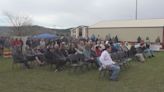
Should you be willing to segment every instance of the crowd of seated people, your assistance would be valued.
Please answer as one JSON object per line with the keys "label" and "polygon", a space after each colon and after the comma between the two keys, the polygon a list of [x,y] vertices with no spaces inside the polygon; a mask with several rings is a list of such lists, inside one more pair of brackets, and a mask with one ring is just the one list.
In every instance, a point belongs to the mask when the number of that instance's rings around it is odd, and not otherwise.
{"label": "crowd of seated people", "polygon": [[[118,62],[116,60],[115,62],[112,56],[111,57],[112,53],[115,53],[122,52],[123,56],[127,58],[136,57],[137,57],[139,61],[144,62],[146,57],[154,57],[154,53],[153,52],[150,48],[150,45],[148,44],[140,43],[140,46],[136,48],[134,43],[130,45],[126,42],[118,43],[116,43],[112,41],[106,41],[100,40],[96,41],[86,40],[80,40],[76,42],[58,42],[56,41],[52,42],[43,40],[32,40],[28,39],[26,42],[27,47],[26,45],[25,53],[18,53],[17,51],[13,53],[13,56],[17,58],[15,59],[20,59],[23,63],[25,67],[30,68],[30,66],[28,63],[28,61],[35,61],[35,63],[41,66],[46,64],[55,65],[56,67],[55,71],[58,71],[63,70],[63,69],[66,65],[67,62],[77,63],[80,61],[87,63],[93,63],[96,65],[97,69],[101,70],[101,68],[105,67],[108,69],[113,71],[111,76],[110,79],[113,80],[117,80],[120,70],[120,66]],[[31,41],[41,41],[36,43],[34,44],[36,45],[31,44],[34,43]]]}
{"label": "crowd of seated people", "polygon": [[46,62],[44,62],[44,56],[43,58],[44,54],[42,53],[44,53],[43,49],[39,48],[37,48],[33,49],[27,46],[25,50],[25,54],[24,54],[26,58],[30,61],[33,61],[37,63],[35,64],[42,65]]}
{"label": "crowd of seated people", "polygon": [[149,57],[147,58],[155,57],[154,52],[154,51],[150,49],[150,44],[149,44],[142,42],[138,44],[140,46],[135,47],[135,44],[132,44],[130,50],[129,49],[130,53],[131,56],[136,56],[139,61],[144,62],[145,60],[145,58]]}
{"label": "crowd of seated people", "polygon": [[47,48],[47,50],[45,54],[46,62],[49,64],[55,64],[56,66],[56,70],[54,71],[58,71],[61,70],[66,63],[66,56],[64,55],[65,51],[64,53],[61,48],[57,45],[55,45],[55,46]]}

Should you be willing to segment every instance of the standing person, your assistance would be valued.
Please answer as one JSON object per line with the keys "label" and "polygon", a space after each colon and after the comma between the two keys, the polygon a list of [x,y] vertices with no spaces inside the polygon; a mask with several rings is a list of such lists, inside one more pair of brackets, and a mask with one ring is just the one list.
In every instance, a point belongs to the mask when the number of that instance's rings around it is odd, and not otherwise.
{"label": "standing person", "polygon": [[4,47],[9,49],[10,47],[10,43],[9,38],[6,38],[4,43]]}
{"label": "standing person", "polygon": [[12,37],[10,40],[10,44],[13,49],[14,46],[14,39]]}
{"label": "standing person", "polygon": [[0,55],[4,54],[3,53],[3,46],[2,41],[2,37],[0,37]]}
{"label": "standing person", "polygon": [[116,81],[118,78],[118,77],[120,70],[120,66],[116,64],[117,63],[113,61],[109,53],[110,53],[112,49],[111,46],[107,45],[106,48],[102,53],[99,59],[100,59],[100,61],[101,65],[100,70],[103,68],[108,68],[106,69],[112,70],[112,74],[110,78],[110,80]]}
{"label": "standing person", "polygon": [[27,38],[26,43],[26,45],[30,47],[31,49],[32,41],[30,38]]}
{"label": "standing person", "polygon": [[13,41],[13,46],[16,47],[18,43],[18,39],[16,37]]}
{"label": "standing person", "polygon": [[22,39],[20,37],[19,41],[19,45],[21,49],[21,51],[22,51],[24,43]]}

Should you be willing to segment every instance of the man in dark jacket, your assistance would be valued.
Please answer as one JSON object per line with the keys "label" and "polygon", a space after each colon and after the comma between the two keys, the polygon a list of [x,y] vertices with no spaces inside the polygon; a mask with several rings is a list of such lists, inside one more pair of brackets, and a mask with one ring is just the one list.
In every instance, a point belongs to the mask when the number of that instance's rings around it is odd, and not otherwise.
{"label": "man in dark jacket", "polygon": [[13,48],[12,55],[13,53],[12,57],[13,55],[14,62],[19,63],[23,63],[23,64],[28,70],[30,67],[30,65],[29,65],[27,60],[23,54],[21,50],[22,49],[18,47],[14,47],[16,48]]}

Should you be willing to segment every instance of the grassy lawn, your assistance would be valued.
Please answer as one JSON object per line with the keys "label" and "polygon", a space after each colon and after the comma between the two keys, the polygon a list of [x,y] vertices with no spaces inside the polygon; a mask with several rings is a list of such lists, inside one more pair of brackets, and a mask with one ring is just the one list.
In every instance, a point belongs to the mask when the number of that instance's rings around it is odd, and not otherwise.
{"label": "grassy lawn", "polygon": [[120,77],[118,82],[114,82],[110,81],[106,78],[107,79],[99,79],[98,76],[98,70],[93,69],[85,72],[76,74],[77,73],[70,73],[69,71],[55,72],[50,70],[49,67],[41,67],[29,70],[24,70],[18,67],[12,70],[11,64],[11,60],[10,59],[6,59],[0,58],[0,92],[163,92],[164,90],[164,54],[162,51],[161,53],[157,53],[155,58],[149,59],[144,63],[132,62],[129,68],[121,72]]}

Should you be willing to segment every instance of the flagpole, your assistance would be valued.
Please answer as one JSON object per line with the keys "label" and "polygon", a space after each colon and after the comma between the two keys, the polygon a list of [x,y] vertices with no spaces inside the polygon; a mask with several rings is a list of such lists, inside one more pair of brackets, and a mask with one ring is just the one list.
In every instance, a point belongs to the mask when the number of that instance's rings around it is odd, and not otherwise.
{"label": "flagpole", "polygon": [[138,0],[136,0],[136,9],[135,18],[137,21],[138,17]]}

